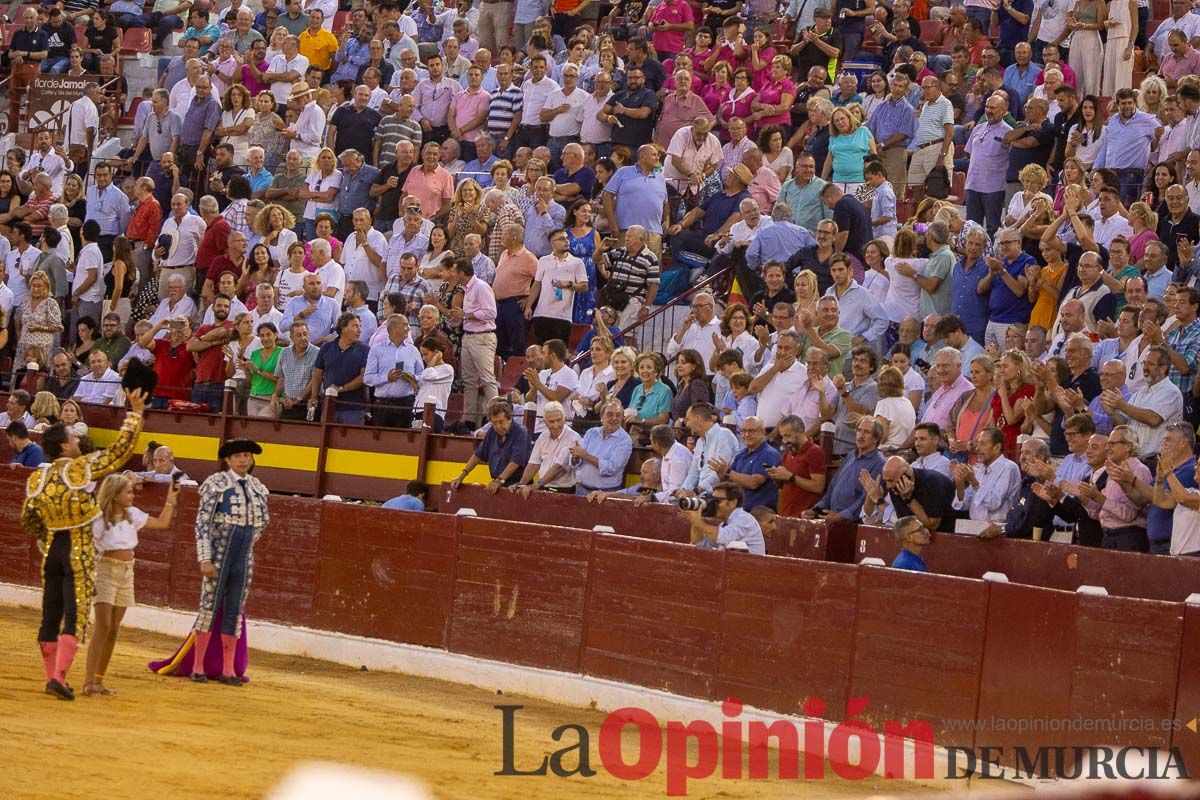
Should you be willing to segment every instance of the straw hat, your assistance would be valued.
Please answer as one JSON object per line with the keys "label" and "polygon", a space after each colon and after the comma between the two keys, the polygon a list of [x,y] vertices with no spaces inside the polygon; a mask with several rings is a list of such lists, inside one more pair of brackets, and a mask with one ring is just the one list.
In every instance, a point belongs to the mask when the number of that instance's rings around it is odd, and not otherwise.
{"label": "straw hat", "polygon": [[289,101],[294,100],[301,99],[312,93],[314,90],[305,82],[295,82],[290,90]]}

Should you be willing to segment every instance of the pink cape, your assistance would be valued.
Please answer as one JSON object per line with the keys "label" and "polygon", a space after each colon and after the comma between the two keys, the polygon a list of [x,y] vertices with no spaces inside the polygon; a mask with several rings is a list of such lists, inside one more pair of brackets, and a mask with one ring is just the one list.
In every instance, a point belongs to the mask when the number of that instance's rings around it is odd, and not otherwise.
{"label": "pink cape", "polygon": [[[195,641],[195,630],[189,632],[187,637],[173,655],[166,659],[153,661],[148,664],[150,670],[159,675],[189,676],[193,673]],[[223,658],[220,632],[222,613],[219,609],[213,618],[213,628],[214,634],[210,639],[207,651],[204,656],[204,672],[211,680],[221,677],[223,669]],[[235,674],[244,680],[248,680],[245,675],[248,664],[248,644],[244,614],[240,628],[241,632],[237,643],[234,662]]]}

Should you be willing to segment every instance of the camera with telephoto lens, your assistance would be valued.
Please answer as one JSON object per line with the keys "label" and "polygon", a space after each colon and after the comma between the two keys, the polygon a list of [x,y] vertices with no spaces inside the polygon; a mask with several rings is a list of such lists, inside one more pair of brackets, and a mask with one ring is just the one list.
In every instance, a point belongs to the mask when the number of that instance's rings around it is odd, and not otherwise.
{"label": "camera with telephoto lens", "polygon": [[718,499],[711,494],[706,493],[693,497],[686,497],[678,499],[678,506],[681,510],[688,511],[699,511],[703,517],[714,517],[717,511]]}

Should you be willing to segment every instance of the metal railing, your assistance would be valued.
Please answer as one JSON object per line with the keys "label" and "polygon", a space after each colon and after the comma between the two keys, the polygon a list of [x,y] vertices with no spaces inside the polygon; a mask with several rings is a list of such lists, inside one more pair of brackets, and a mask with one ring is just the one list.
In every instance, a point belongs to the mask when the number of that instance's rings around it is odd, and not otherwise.
{"label": "metal railing", "polygon": [[[676,310],[682,305],[689,304],[695,295],[707,289],[718,296],[726,296],[732,282],[734,271],[731,265],[702,279],[674,298],[669,303],[656,307],[645,316],[635,320],[619,331],[615,338],[622,338],[625,343],[640,351],[653,351],[665,353],[668,343],[678,325]],[[591,356],[586,351],[574,355],[567,364],[573,368]]]}

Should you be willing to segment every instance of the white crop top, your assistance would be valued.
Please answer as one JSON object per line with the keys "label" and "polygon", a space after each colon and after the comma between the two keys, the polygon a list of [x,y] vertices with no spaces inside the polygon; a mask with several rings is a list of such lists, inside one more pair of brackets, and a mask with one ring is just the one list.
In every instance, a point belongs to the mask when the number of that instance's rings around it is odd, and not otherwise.
{"label": "white crop top", "polygon": [[138,543],[138,532],[148,521],[149,515],[136,507],[132,506],[127,510],[127,519],[122,521],[110,524],[106,522],[102,515],[93,522],[93,531],[96,552],[101,554],[105,552],[119,550],[131,550],[136,548]]}

